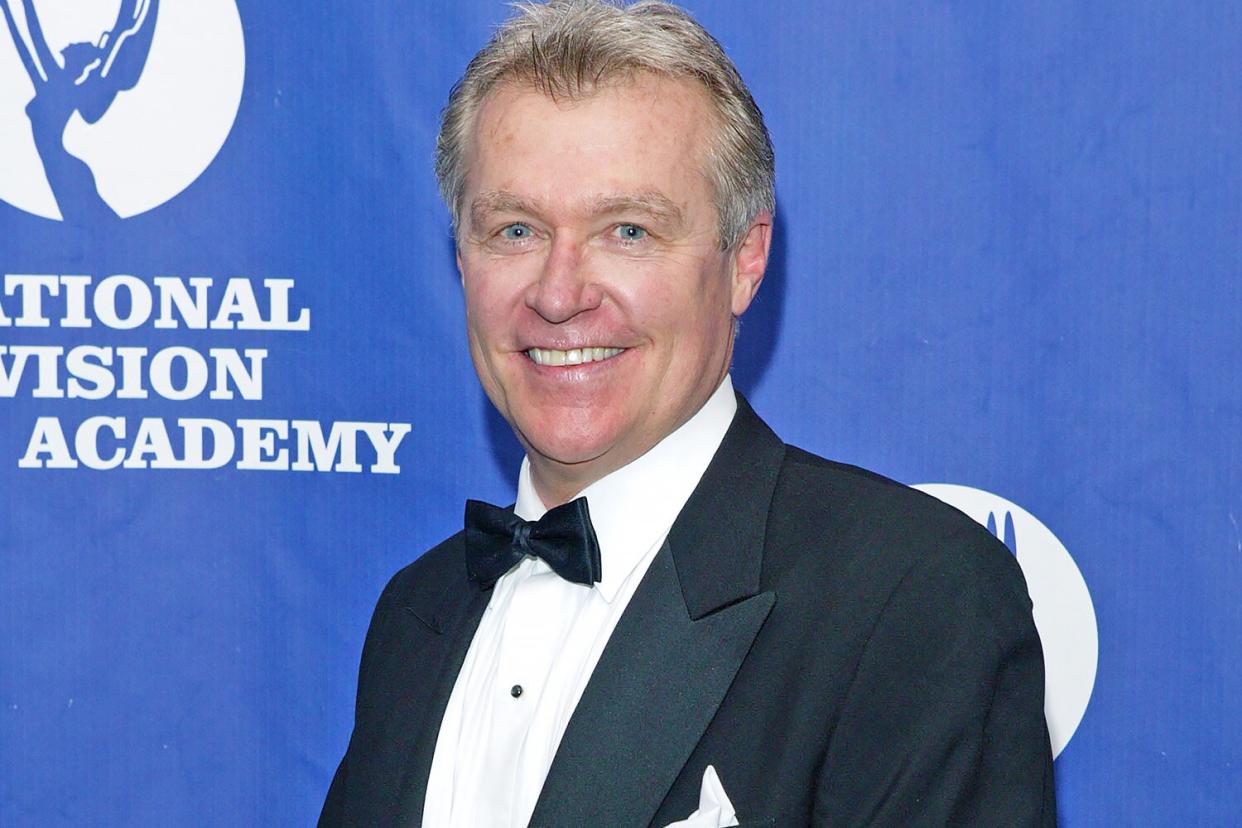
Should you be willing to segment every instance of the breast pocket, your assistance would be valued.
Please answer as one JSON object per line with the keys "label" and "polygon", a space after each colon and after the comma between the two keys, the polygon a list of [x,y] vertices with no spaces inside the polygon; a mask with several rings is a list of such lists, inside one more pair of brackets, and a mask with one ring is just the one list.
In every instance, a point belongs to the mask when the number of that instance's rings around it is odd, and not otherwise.
{"label": "breast pocket", "polygon": [[762,816],[745,819],[740,819],[737,828],[808,828],[811,824],[809,816],[802,813],[785,812],[780,814]]}

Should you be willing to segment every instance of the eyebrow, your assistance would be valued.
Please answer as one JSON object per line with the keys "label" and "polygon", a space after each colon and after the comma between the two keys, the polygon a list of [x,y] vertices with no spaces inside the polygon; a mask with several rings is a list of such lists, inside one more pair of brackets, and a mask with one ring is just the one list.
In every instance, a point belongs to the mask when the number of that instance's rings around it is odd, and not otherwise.
{"label": "eyebrow", "polygon": [[[627,212],[643,213],[657,220],[676,227],[683,226],[684,214],[680,207],[666,196],[655,190],[629,194],[602,195],[589,202],[586,211],[589,215],[596,216]],[[530,215],[538,215],[544,212],[541,204],[508,191],[486,191],[473,198],[469,210],[472,224],[478,224],[494,213],[522,213]]]}
{"label": "eyebrow", "polygon": [[540,212],[535,203],[507,191],[490,191],[481,193],[472,200],[469,211],[472,223],[477,225],[483,219],[492,214],[505,212],[534,214]]}

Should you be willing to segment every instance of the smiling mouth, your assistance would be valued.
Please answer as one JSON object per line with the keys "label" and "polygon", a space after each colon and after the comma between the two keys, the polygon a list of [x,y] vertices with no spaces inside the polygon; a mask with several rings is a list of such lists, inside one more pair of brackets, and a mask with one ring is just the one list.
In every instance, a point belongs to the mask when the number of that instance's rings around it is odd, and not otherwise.
{"label": "smiling mouth", "polygon": [[531,348],[524,352],[532,361],[539,365],[557,366],[576,365],[607,360],[618,355],[627,349],[611,347],[589,347],[566,350],[539,348]]}

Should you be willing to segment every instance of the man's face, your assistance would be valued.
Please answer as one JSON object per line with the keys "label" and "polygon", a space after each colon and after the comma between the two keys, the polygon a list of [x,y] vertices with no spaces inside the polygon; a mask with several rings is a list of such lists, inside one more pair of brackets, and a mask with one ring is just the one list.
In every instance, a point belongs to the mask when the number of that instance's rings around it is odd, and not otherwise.
{"label": "man's face", "polygon": [[768,248],[770,217],[761,217],[742,244],[727,252],[720,249],[712,187],[704,174],[713,118],[705,92],[691,82],[641,75],[629,83],[603,87],[584,100],[555,102],[529,86],[505,85],[491,93],[478,112],[463,198],[458,260],[465,292],[470,349],[482,386],[527,449],[541,497],[559,500],[637,458],[691,417],[717,387],[730,366],[734,317],[746,309],[761,279]]}

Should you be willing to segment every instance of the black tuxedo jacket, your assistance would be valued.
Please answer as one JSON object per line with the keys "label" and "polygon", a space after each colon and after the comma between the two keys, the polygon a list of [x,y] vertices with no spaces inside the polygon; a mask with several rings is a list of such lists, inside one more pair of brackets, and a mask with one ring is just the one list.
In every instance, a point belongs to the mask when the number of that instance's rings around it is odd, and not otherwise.
{"label": "black tuxedo jacket", "polygon": [[[827,461],[783,444],[739,396],[739,411],[711,465],[677,520],[610,639],[565,732],[530,822],[531,826],[663,826],[695,811],[705,766],[714,765],[743,825],[973,825],[1046,826],[1056,824],[1051,757],[1044,717],[1042,655],[1022,574],[1009,551],[972,520],[930,497],[865,471]],[[325,802],[320,826],[419,826],[438,729],[452,686],[490,594],[467,579],[460,532],[397,573],[380,597],[363,650],[353,733]]]}

